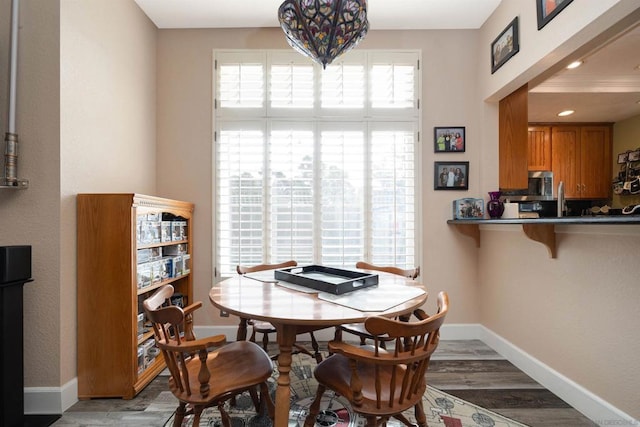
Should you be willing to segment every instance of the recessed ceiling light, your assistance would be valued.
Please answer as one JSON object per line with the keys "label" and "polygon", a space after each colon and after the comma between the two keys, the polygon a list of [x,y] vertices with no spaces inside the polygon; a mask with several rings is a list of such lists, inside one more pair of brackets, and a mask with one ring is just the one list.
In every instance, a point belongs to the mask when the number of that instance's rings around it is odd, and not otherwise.
{"label": "recessed ceiling light", "polygon": [[583,61],[579,60],[571,63],[565,68],[570,69],[574,69],[582,65],[583,63]]}
{"label": "recessed ceiling light", "polygon": [[556,114],[561,117],[568,116],[574,113],[574,110],[566,110]]}

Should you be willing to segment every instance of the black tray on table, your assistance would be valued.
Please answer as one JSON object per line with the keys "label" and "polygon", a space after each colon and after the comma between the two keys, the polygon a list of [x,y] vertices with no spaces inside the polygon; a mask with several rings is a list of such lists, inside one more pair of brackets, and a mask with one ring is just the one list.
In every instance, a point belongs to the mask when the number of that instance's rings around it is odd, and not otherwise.
{"label": "black tray on table", "polygon": [[376,285],[378,284],[378,275],[349,270],[327,267],[319,265],[307,265],[309,266],[295,267],[275,270],[274,275],[275,279],[338,295]]}

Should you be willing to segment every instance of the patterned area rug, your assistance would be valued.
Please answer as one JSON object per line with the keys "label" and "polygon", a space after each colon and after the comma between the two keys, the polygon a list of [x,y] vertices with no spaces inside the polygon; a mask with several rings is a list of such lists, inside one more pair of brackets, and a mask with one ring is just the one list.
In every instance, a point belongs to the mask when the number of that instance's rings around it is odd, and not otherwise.
{"label": "patterned area rug", "polygon": [[[522,424],[428,386],[427,391],[423,397],[425,412],[429,426],[460,427],[527,427]],[[313,377],[315,362],[311,357],[297,354],[293,356],[291,374],[291,408],[289,416],[289,427],[302,427],[309,407],[314,398],[317,383]],[[352,411],[351,407],[344,398],[327,391],[324,396],[321,406],[321,411],[316,427],[365,427],[365,419]],[[236,407],[227,407],[234,427],[267,427],[272,425],[268,417],[256,414],[249,396],[245,394],[236,398]],[[214,408],[209,408],[202,414],[200,427],[216,427],[221,426],[219,411]],[[171,392],[166,391],[159,396],[155,406],[178,405]],[[399,421],[392,419],[387,425],[391,427],[405,426]],[[404,412],[408,419],[415,423],[413,410]],[[186,417],[181,427],[191,427],[191,417]],[[273,377],[270,382],[273,399],[276,385]],[[172,427],[174,418],[173,416],[166,422],[165,427]],[[274,369],[274,376],[277,376],[277,369]]]}

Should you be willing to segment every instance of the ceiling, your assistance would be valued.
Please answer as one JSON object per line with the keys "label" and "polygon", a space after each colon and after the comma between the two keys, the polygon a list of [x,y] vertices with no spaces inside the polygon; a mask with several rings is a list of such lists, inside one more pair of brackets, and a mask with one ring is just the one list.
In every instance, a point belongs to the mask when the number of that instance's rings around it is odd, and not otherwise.
{"label": "ceiling", "polygon": [[[640,56],[640,25],[636,28],[582,57],[585,63],[575,70],[562,70],[529,90],[529,122],[616,122],[640,114]],[[278,27],[277,10],[283,0],[244,0],[239,8],[237,0],[134,0],[159,29],[181,28],[233,28]],[[479,29],[498,6],[502,0],[368,0],[367,5],[370,28],[374,30],[417,29]],[[557,116],[558,111],[573,109],[575,114],[562,118]]]}
{"label": "ceiling", "polygon": [[[617,122],[640,114],[640,54],[640,24],[580,58],[584,61],[583,65],[573,70],[563,69],[530,90],[529,97],[529,122]],[[557,116],[557,113],[566,109],[575,110],[574,114],[563,118]]]}
{"label": "ceiling", "polygon": [[[135,0],[139,6],[159,28],[232,28],[279,27],[277,11],[283,0],[244,0],[240,3],[236,0]],[[499,0],[367,0],[367,7],[370,29],[375,30],[408,29],[479,29],[502,1]]]}

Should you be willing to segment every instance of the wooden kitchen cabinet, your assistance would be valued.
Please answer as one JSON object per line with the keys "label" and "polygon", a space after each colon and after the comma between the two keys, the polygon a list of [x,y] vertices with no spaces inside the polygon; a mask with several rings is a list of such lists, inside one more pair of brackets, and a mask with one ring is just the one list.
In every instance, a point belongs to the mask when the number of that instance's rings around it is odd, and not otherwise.
{"label": "wooden kitchen cabinet", "polygon": [[528,139],[527,133],[528,123],[528,85],[525,85],[499,101],[499,186],[500,190],[528,189],[527,143]]}
{"label": "wooden kitchen cabinet", "polygon": [[529,126],[528,131],[528,153],[527,157],[528,163],[528,171],[550,171],[552,168],[552,159],[551,155],[552,151],[551,142],[551,126]]}
{"label": "wooden kitchen cabinet", "polygon": [[155,343],[152,329],[146,326],[141,302],[162,285],[171,284],[183,298],[181,302],[185,305],[193,301],[191,268],[192,242],[192,213],[195,206],[191,203],[137,194],[77,194],[77,349],[78,399],[116,397],[129,399],[134,397],[165,368],[164,358],[155,351],[147,352]]}
{"label": "wooden kitchen cabinet", "polygon": [[564,181],[565,195],[566,199],[608,199],[611,195],[612,130],[612,126],[608,124],[601,125],[564,125],[551,127],[551,151],[552,169],[554,176],[554,196],[557,197],[557,187],[560,181]]}
{"label": "wooden kitchen cabinet", "polygon": [[605,125],[603,126],[582,126],[581,131],[581,198],[610,198],[612,190],[612,126]]}
{"label": "wooden kitchen cabinet", "polygon": [[561,127],[553,127],[551,136],[552,140],[552,169],[554,181],[554,197],[557,197],[557,188],[560,182],[564,182],[565,198],[579,198],[580,180],[579,173],[580,149],[579,151],[580,137],[580,128],[576,126],[565,126]]}

